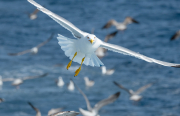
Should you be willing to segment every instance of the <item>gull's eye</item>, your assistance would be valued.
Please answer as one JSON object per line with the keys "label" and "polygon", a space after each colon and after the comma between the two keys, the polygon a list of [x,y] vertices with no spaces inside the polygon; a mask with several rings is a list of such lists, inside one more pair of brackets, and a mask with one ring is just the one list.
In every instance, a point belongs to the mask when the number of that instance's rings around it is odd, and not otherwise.
{"label": "gull's eye", "polygon": [[96,38],[95,36],[94,39]]}
{"label": "gull's eye", "polygon": [[87,37],[88,39],[90,38],[88,37]]}

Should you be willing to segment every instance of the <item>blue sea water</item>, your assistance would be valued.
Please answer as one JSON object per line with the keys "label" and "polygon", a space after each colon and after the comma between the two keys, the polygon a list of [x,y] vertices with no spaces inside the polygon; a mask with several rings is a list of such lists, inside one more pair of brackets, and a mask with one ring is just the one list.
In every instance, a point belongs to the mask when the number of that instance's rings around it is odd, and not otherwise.
{"label": "blue sea water", "polygon": [[[0,0],[0,75],[4,78],[16,78],[37,75],[45,73],[49,73],[48,77],[25,81],[20,87],[20,89],[15,89],[10,82],[4,82],[0,94],[0,98],[4,98],[6,102],[0,103],[0,116],[35,116],[35,111],[26,103],[30,100],[41,112],[43,116],[47,115],[47,113],[51,108],[64,107],[64,111],[72,110],[76,111],[80,108],[87,109],[85,101],[81,94],[76,90],[73,92],[68,91],[66,86],[60,88],[56,86],[55,81],[61,75],[67,84],[71,77],[75,82],[85,93],[93,106],[99,101],[119,91],[122,93],[117,101],[104,107],[100,110],[99,114],[103,116],[180,116],[180,68],[165,67],[157,64],[150,63],[128,56],[108,51],[107,56],[101,60],[107,68],[115,68],[115,73],[110,76],[105,76],[101,74],[101,69],[97,67],[92,67],[83,65],[81,72],[77,77],[74,77],[74,72],[80,65],[73,62],[71,70],[66,70],[66,66],[70,60],[65,55],[61,49],[56,38],[58,33],[70,38],[74,38],[71,33],[62,27],[42,12],[39,12],[37,20],[30,20],[25,13],[33,11],[36,8],[25,0]],[[180,40],[170,41],[171,36],[180,28],[180,0],[91,0],[35,0],[48,9],[70,21],[80,29],[90,33],[93,27],[95,30],[95,35],[102,40],[109,33],[115,31],[114,26],[107,30],[101,30],[102,26],[110,19],[114,19],[120,22],[124,20],[125,17],[130,16],[136,19],[141,24],[133,24],[129,25],[127,30],[121,32],[108,42],[122,46],[145,55],[156,59],[174,63],[180,63]],[[146,91],[142,93],[143,99],[137,103],[130,101],[128,93],[120,89],[112,83],[116,81],[126,87],[135,90],[148,83],[155,82],[155,84]],[[47,44],[40,49],[37,55],[28,54],[20,56],[10,56],[7,54],[17,52],[31,48],[36,45],[47,39],[54,31],[55,37]],[[86,76],[95,81],[95,85],[91,88],[86,89],[83,78]],[[63,64],[63,67],[55,67],[54,64]]]}

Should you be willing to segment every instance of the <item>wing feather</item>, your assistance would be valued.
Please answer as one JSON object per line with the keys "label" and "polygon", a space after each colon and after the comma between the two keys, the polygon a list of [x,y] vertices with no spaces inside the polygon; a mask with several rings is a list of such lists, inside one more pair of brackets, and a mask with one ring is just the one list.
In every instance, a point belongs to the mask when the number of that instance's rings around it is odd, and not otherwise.
{"label": "wing feather", "polygon": [[100,47],[102,47],[109,50],[120,53],[125,54],[123,55],[128,55],[133,56],[140,59],[144,60],[151,63],[155,63],[165,66],[178,67],[179,69],[180,65],[180,64],[170,63],[154,59],[143,55],[132,51],[123,47],[112,44],[106,43],[107,42],[102,42]]}
{"label": "wing feather", "polygon": [[85,33],[85,32],[82,31],[75,26],[70,22],[54,13],[49,10],[45,8],[39,4],[32,0],[28,0],[28,2],[29,2],[35,6],[37,7],[37,9],[48,15],[50,17],[62,26],[71,32],[74,36],[74,37],[79,38],[83,37]]}

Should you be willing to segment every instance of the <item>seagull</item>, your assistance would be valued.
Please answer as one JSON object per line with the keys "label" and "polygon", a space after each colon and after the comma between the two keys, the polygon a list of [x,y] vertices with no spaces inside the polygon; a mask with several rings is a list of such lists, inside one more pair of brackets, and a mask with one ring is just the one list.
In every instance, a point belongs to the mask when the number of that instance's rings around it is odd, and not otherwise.
{"label": "seagull", "polygon": [[39,11],[40,10],[36,9],[31,13],[27,13],[29,17],[31,20],[35,20],[37,18],[37,14]]}
{"label": "seagull", "polygon": [[59,112],[48,116],[75,116],[79,114],[79,112],[71,111],[62,111],[64,112]]}
{"label": "seagull", "polygon": [[74,91],[74,84],[72,80],[71,79],[68,85],[68,90],[73,91]]}
{"label": "seagull", "polygon": [[123,89],[129,93],[130,95],[130,100],[137,101],[141,100],[142,98],[143,97],[138,94],[140,94],[148,88],[152,86],[154,84],[152,83],[148,84],[140,88],[136,91],[134,91],[130,89],[128,89],[126,88],[114,81],[114,84],[121,88],[122,89]]}
{"label": "seagull", "polygon": [[[52,109],[48,111],[48,116],[61,116],[59,115],[54,115],[54,114],[59,112],[63,109],[61,108],[55,108],[57,109]],[[41,116],[41,113],[39,109],[33,106],[34,105],[30,102],[27,103],[36,111],[36,116]]]}
{"label": "seagull", "polygon": [[114,20],[113,19],[108,21],[107,24],[102,27],[102,29],[108,28],[112,26],[112,25],[116,27],[116,29],[121,31],[126,30],[127,26],[127,24],[136,23],[138,24],[140,22],[138,22],[134,19],[130,17],[126,17],[124,21],[125,22],[122,22],[120,23]]}
{"label": "seagull", "polygon": [[87,86],[88,87],[92,87],[93,86],[95,82],[91,80],[90,81],[88,77],[84,77],[86,87]]}
{"label": "seagull", "polygon": [[23,81],[27,80],[32,79],[43,77],[44,77],[48,75],[48,73],[43,73],[45,74],[35,76],[31,76],[22,78],[15,78],[17,79],[11,78],[6,78],[2,80],[3,82],[12,81],[12,84],[14,87],[15,85],[18,90],[19,86],[19,85],[23,83]]}
{"label": "seagull", "polygon": [[[96,50],[95,55],[96,53],[97,57],[101,59],[102,58],[106,55],[107,49],[100,47]],[[116,35],[118,31],[116,31],[112,33],[107,35],[104,40],[104,42],[107,42]]]}
{"label": "seagull", "polygon": [[102,73],[104,75],[112,75],[115,71],[115,69],[112,69],[106,70],[106,67],[104,66],[101,67]]}
{"label": "seagull", "polygon": [[36,54],[38,53],[39,48],[43,46],[47,43],[52,39],[54,34],[51,34],[51,35],[47,40],[32,48],[21,52],[15,53],[9,53],[9,55],[13,56],[17,56],[22,55],[27,53]]}
{"label": "seagull", "polygon": [[118,92],[110,96],[106,99],[102,100],[95,105],[94,108],[92,108],[89,101],[87,97],[79,87],[75,84],[75,85],[78,90],[83,96],[86,102],[88,111],[81,108],[79,108],[79,110],[83,116],[98,116],[98,112],[102,107],[111,103],[115,101],[120,96],[120,92]]}
{"label": "seagull", "polygon": [[132,51],[123,47],[108,43],[104,42],[99,39],[93,34],[87,33],[82,31],[75,26],[71,23],[65,19],[50,11],[34,1],[35,0],[28,0],[28,2],[29,2],[35,6],[41,11],[46,14],[62,26],[71,32],[76,39],[71,39],[63,36],[59,34],[57,38],[59,42],[58,42],[61,47],[61,48],[65,53],[66,56],[71,60],[68,64],[66,68],[67,68],[67,71],[71,65],[72,61],[76,62],[80,64],[80,67],[75,71],[75,75],[73,76],[77,76],[79,73],[81,69],[82,64],[89,65],[93,67],[95,66],[99,67],[103,65],[104,65],[100,60],[95,53],[95,51],[99,48],[97,47],[102,47],[109,50],[127,55],[133,56],[146,61],[155,63],[166,66],[176,67],[180,67],[180,64],[177,64],[165,62],[158,60],[153,59]]}
{"label": "seagull", "polygon": [[63,77],[59,77],[57,82],[57,86],[61,87],[64,86],[64,82],[62,78]]}
{"label": "seagull", "polygon": [[179,36],[180,38],[180,30],[176,32],[171,38],[171,40],[174,40],[178,38]]}

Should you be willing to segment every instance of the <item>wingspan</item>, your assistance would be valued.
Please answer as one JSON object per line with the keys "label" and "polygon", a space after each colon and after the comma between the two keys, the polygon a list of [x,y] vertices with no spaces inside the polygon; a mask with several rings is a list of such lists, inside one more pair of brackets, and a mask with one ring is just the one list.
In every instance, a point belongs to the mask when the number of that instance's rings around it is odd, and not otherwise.
{"label": "wingspan", "polygon": [[29,2],[35,6],[38,8],[36,9],[38,9],[49,16],[50,17],[62,26],[71,32],[74,36],[74,37],[79,38],[83,37],[85,34],[86,33],[82,31],[75,26],[71,23],[65,19],[61,17],[56,14],[45,8],[39,4],[32,0],[28,0],[28,2]]}
{"label": "wingspan", "polygon": [[111,44],[104,42],[102,42],[100,47],[102,47],[109,50],[116,52],[121,53],[125,55],[128,55],[133,56],[140,59],[144,60],[151,63],[155,63],[165,66],[178,67],[179,69],[180,65],[180,64],[170,63],[154,59],[143,55],[132,51],[123,47]]}
{"label": "wingspan", "polygon": [[15,53],[10,53],[7,55],[13,56],[17,56],[25,54],[31,52],[31,49],[26,50],[21,52]]}

